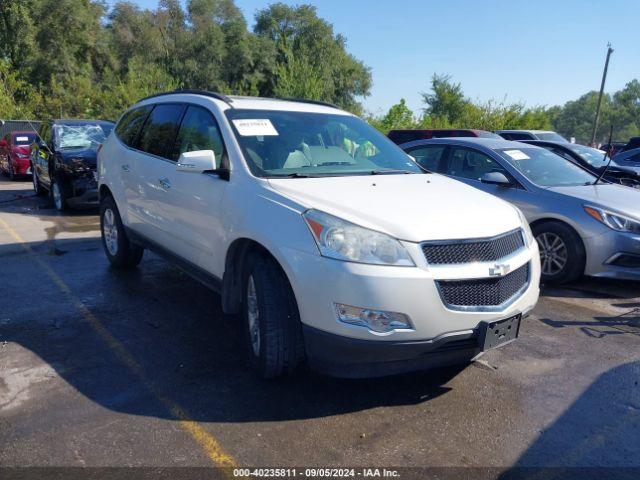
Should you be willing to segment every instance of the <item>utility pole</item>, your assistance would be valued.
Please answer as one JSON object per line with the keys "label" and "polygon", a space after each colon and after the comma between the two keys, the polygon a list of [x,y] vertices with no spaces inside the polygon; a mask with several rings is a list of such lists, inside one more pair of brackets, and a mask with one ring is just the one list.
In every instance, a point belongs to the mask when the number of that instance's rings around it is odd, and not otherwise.
{"label": "utility pole", "polygon": [[607,44],[607,48],[608,47],[604,69],[601,84],[598,100],[592,135],[591,141],[591,145],[595,147],[596,139],[596,135],[599,119],[604,88],[606,80],[607,73],[610,57],[614,50],[611,46],[611,42]]}

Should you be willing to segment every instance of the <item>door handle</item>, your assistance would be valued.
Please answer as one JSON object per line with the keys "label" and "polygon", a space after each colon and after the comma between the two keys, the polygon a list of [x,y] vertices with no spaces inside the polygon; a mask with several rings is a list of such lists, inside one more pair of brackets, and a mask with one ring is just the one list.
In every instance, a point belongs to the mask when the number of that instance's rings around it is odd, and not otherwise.
{"label": "door handle", "polygon": [[160,185],[163,189],[167,190],[171,188],[171,183],[169,179],[167,178],[162,178],[158,180],[158,181]]}
{"label": "door handle", "polygon": [[122,171],[126,172],[130,172],[130,168],[129,165],[122,165],[121,167]]}

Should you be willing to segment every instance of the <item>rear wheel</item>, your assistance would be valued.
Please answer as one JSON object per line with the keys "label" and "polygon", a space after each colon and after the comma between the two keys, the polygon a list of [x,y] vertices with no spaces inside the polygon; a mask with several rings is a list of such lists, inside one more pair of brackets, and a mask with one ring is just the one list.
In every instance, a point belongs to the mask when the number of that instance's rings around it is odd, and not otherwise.
{"label": "rear wheel", "polygon": [[569,226],[559,222],[544,222],[533,227],[533,232],[539,246],[540,254],[542,282],[561,284],[577,280],[584,272],[586,255],[582,241],[576,232]]}
{"label": "rear wheel", "polygon": [[38,176],[35,168],[32,164],[32,178],[33,188],[36,195],[37,196],[44,196],[46,192],[40,184]]}
{"label": "rear wheel", "polygon": [[116,204],[112,197],[108,196],[100,202],[100,220],[103,246],[106,256],[113,267],[120,269],[125,269],[132,268],[139,264],[143,256],[144,250],[140,247],[131,243],[128,238],[120,217]]}
{"label": "rear wheel", "polygon": [[267,256],[254,253],[248,259],[243,282],[244,289],[243,306],[245,333],[250,364],[261,378],[273,378],[291,373],[304,360],[304,349],[301,326],[297,304],[288,279],[278,264]]}

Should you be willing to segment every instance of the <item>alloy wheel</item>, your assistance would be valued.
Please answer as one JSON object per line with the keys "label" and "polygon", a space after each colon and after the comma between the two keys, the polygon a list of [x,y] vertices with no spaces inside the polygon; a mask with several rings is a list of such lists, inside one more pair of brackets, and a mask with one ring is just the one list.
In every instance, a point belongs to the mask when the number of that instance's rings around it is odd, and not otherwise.
{"label": "alloy wheel", "polygon": [[114,213],[111,209],[106,209],[104,212],[102,226],[102,230],[104,241],[108,251],[112,256],[116,256],[118,252],[118,231]]}
{"label": "alloy wheel", "polygon": [[260,328],[259,315],[258,300],[253,276],[249,276],[247,287],[247,316],[251,346],[255,356],[259,356],[260,352]]}
{"label": "alloy wheel", "polygon": [[557,234],[549,232],[540,233],[536,238],[540,249],[541,269],[543,274],[549,276],[554,276],[561,272],[566,266],[568,259],[568,254],[567,247],[563,239]]}

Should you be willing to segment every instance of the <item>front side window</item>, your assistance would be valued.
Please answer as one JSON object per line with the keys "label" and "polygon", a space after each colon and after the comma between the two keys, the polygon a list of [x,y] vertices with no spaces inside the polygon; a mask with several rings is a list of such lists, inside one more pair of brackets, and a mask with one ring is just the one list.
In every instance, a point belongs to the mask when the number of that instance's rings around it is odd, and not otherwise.
{"label": "front side window", "polygon": [[359,118],[348,115],[287,111],[230,109],[225,112],[252,172],[255,176],[270,177],[322,176],[341,176],[348,175],[422,173],[421,169],[398,147],[387,138]]}
{"label": "front side window", "polygon": [[97,146],[105,141],[112,128],[110,125],[94,124],[88,124],[62,125],[55,125],[55,147],[61,149],[82,148],[86,149],[91,148],[97,148]]}
{"label": "front side window", "polygon": [[441,164],[446,147],[445,145],[433,145],[429,146],[424,146],[413,149],[408,152],[416,161],[423,168],[431,172],[438,172],[442,166]]}
{"label": "front side window", "polygon": [[595,181],[596,177],[580,167],[570,162],[565,161],[564,159],[560,160],[556,154],[548,150],[541,148],[526,148],[511,148],[496,150],[508,162],[532,183],[545,187],[580,185],[590,184]]}
{"label": "front side window", "polygon": [[147,117],[152,107],[150,106],[144,106],[129,111],[123,115],[115,129],[116,134],[124,144],[130,147],[133,147],[141,128]]}
{"label": "front side window", "polygon": [[499,172],[508,176],[508,172],[496,161],[485,154],[481,152],[467,148],[461,147],[453,147],[452,150],[449,163],[447,170],[447,174],[458,177],[476,180],[480,180],[486,173],[495,172]]}
{"label": "front side window", "polygon": [[224,150],[224,146],[221,134],[217,123],[212,114],[202,107],[189,106],[182,121],[178,134],[176,142],[176,159],[181,153],[202,150],[213,150],[217,163],[223,158]]}
{"label": "front side window", "polygon": [[142,131],[139,142],[139,149],[145,152],[161,157],[173,160],[176,158],[175,141],[180,121],[184,107],[182,104],[159,104],[154,107],[145,124]]}

